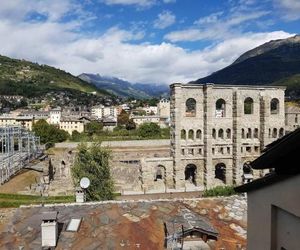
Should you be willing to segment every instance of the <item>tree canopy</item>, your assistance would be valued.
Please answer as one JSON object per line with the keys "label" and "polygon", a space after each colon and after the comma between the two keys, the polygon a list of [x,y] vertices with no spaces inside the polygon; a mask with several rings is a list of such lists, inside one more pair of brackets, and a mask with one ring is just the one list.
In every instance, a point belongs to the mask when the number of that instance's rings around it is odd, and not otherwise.
{"label": "tree canopy", "polygon": [[34,131],[37,136],[40,136],[40,140],[42,144],[46,144],[50,146],[57,142],[62,142],[66,140],[69,136],[69,134],[65,131],[60,129],[53,125],[49,124],[44,120],[38,120],[33,126],[33,133]]}
{"label": "tree canopy", "polygon": [[75,163],[72,169],[72,174],[75,184],[76,182],[79,186],[79,182],[82,177],[86,177],[90,179],[91,185],[86,191],[87,196],[87,200],[92,201],[105,200],[109,200],[113,199],[114,185],[110,171],[109,161],[111,156],[110,152],[107,148],[101,147],[100,143],[95,143],[88,147],[86,144],[80,144],[78,147],[78,152],[76,156]]}
{"label": "tree canopy", "polygon": [[141,125],[140,125],[138,129],[138,134],[140,137],[147,138],[160,137],[161,131],[159,125],[158,125],[155,123],[145,123]]}

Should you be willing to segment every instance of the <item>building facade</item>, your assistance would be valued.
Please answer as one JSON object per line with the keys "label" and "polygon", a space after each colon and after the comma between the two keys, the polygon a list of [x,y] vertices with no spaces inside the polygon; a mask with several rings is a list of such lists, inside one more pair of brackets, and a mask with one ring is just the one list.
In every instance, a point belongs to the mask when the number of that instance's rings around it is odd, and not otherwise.
{"label": "building facade", "polygon": [[[210,84],[203,85],[192,84],[172,84],[171,89],[171,157],[173,161],[173,185],[176,190],[185,187],[187,183],[199,187],[205,188],[225,184],[229,185],[242,183],[243,174],[248,162],[258,157],[266,145],[284,135],[285,131],[284,87],[275,87],[216,85]],[[262,172],[254,172],[254,177],[259,177]]]}
{"label": "building facade", "polygon": [[291,132],[300,127],[300,107],[298,106],[292,106],[286,105],[285,112],[286,130],[289,132]]}

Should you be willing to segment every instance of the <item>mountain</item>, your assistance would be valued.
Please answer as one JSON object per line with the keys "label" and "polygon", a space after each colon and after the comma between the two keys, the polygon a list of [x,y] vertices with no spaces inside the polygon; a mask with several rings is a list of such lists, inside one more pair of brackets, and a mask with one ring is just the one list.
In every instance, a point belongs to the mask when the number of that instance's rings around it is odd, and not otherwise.
{"label": "mountain", "polygon": [[296,95],[300,97],[300,35],[284,39],[276,40],[268,42],[241,55],[237,60],[230,65],[206,77],[197,80],[193,83],[206,83],[211,82],[211,83],[234,84],[265,85],[282,85],[287,86],[287,93],[291,95]]}
{"label": "mountain", "polygon": [[110,77],[102,76],[98,74],[90,74],[84,73],[78,76],[78,77],[83,80],[93,84],[97,87],[105,90],[115,95],[122,97],[130,97],[142,99],[155,97],[164,96],[168,95],[169,91],[169,87],[167,85],[149,84],[140,84],[138,83],[134,84],[120,79],[115,77]]}
{"label": "mountain", "polygon": [[91,84],[62,70],[45,65],[41,65],[27,61],[14,59],[0,55],[0,94],[7,95],[22,95],[28,97],[40,96],[45,94],[50,91],[67,91],[77,93],[84,92],[88,93],[92,92],[96,92],[100,95],[109,95],[111,94],[97,88]]}

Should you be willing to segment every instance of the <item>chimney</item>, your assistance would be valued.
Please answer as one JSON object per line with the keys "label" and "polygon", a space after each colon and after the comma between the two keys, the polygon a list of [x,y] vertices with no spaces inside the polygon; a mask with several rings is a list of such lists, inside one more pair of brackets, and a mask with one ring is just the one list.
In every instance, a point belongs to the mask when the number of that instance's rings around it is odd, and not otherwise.
{"label": "chimney", "polygon": [[85,202],[86,199],[84,190],[80,187],[77,187],[75,191],[76,201],[77,203],[81,203]]}
{"label": "chimney", "polygon": [[58,212],[57,211],[54,211],[50,212],[43,212],[42,219],[41,229],[42,241],[42,247],[56,247],[58,236],[58,229],[57,216]]}

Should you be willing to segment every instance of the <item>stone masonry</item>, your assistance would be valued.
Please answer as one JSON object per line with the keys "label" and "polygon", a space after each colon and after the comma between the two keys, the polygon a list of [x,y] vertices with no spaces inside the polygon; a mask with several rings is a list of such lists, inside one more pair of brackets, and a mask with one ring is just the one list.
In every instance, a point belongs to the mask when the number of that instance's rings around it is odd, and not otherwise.
{"label": "stone masonry", "polygon": [[[173,161],[172,168],[168,172],[172,171],[173,183],[169,183],[169,188],[182,189],[188,185],[192,185],[202,188],[209,188],[217,185],[234,184],[241,184],[245,165],[259,156],[266,145],[285,134],[284,87],[254,86],[238,85],[240,86],[207,84],[203,85],[193,84],[171,84],[171,157]],[[258,177],[265,173],[249,171],[254,177]]]}

